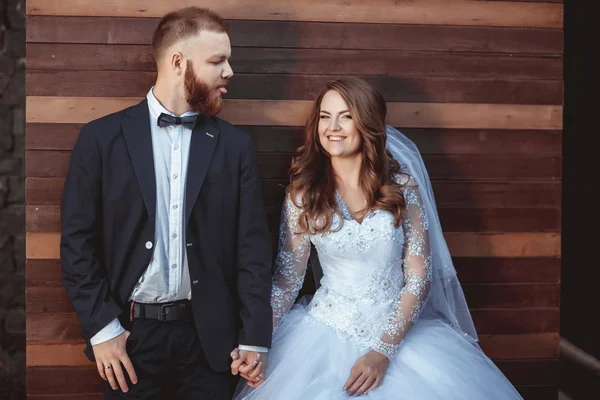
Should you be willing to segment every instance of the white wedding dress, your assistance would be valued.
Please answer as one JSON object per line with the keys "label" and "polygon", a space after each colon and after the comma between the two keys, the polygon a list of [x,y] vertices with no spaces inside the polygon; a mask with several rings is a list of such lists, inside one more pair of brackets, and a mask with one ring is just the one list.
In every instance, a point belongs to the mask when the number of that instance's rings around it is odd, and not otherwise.
{"label": "white wedding dress", "polygon": [[[272,296],[275,326],[266,379],[262,385],[252,391],[242,380],[235,399],[254,400],[333,400],[350,398],[343,389],[353,366],[360,357],[372,350],[385,354],[391,360],[381,386],[360,397],[368,399],[405,399],[416,400],[443,399],[470,400],[521,399],[520,395],[500,371],[469,336],[453,328],[443,319],[419,318],[428,297],[432,276],[428,236],[428,222],[417,186],[405,177],[397,177],[406,185],[404,191],[407,208],[402,224],[395,229],[392,215],[388,211],[376,210],[368,213],[361,223],[352,218],[340,195],[336,196],[342,216],[334,215],[332,231],[322,234],[298,234],[297,219],[300,211],[287,195],[284,202]],[[311,241],[316,248],[323,272],[322,284],[310,301],[306,298],[293,305],[305,277]]]}

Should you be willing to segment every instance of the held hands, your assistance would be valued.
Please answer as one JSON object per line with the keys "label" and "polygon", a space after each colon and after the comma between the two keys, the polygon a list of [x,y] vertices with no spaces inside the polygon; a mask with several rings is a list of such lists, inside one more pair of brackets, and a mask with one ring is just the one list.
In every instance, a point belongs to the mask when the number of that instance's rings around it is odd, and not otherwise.
{"label": "held hands", "polygon": [[122,367],[123,366],[127,372],[132,383],[137,384],[137,377],[130,359],[126,351],[126,342],[130,334],[129,330],[114,338],[102,343],[92,346],[96,361],[98,371],[102,379],[109,382],[113,390],[121,389],[125,394],[129,390]]}
{"label": "held hands", "polygon": [[350,396],[359,396],[367,393],[380,385],[387,370],[389,363],[389,359],[384,355],[378,352],[372,350],[358,359],[351,370],[350,377],[344,385],[344,388]]}
{"label": "held hands", "polygon": [[265,373],[267,366],[268,357],[267,353],[263,353],[250,351],[240,350],[237,348],[230,353],[232,359],[231,372],[234,375],[240,374],[240,376],[247,380],[247,383],[250,387],[255,388],[261,385],[264,381]]}

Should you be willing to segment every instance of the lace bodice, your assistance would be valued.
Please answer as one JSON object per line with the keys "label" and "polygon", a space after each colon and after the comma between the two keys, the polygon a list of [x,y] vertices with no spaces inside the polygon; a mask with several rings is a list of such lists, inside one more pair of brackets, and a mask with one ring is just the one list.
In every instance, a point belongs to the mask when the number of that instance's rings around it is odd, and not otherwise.
{"label": "lace bodice", "polygon": [[428,225],[417,186],[405,178],[397,178],[404,179],[404,191],[407,207],[401,226],[395,229],[393,216],[387,211],[375,210],[368,213],[360,224],[354,219],[338,193],[336,197],[342,218],[335,214],[330,232],[313,235],[299,232],[298,217],[301,211],[288,195],[284,201],[281,221],[276,269],[273,279],[272,303],[275,329],[293,305],[304,280],[311,242],[315,245],[323,272],[321,283],[309,306],[309,315],[339,332],[341,337],[354,340],[361,347],[373,349],[392,358],[400,346],[409,329],[418,318],[425,304],[430,287],[432,277],[428,236]]}

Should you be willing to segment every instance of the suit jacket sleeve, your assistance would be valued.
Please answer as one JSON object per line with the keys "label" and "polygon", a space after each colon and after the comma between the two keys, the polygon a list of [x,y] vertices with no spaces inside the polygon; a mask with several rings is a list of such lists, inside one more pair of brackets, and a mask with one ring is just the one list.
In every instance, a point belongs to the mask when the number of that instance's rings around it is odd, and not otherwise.
{"label": "suit jacket sleeve", "polygon": [[261,190],[258,169],[251,140],[249,136],[242,150],[240,173],[240,192],[238,242],[238,269],[237,282],[238,292],[241,303],[241,312],[242,329],[237,342],[252,346],[270,347],[272,330],[272,312],[270,304],[271,288],[271,250],[270,239]]}
{"label": "suit jacket sleeve", "polygon": [[109,283],[106,269],[103,263],[102,234],[102,161],[95,134],[88,124],[82,128],[71,156],[70,164],[65,183],[61,207],[61,217],[62,233],[60,247],[63,283],[69,297],[76,311],[79,320],[83,327],[84,336],[87,341],[120,314],[121,310],[110,296]]}

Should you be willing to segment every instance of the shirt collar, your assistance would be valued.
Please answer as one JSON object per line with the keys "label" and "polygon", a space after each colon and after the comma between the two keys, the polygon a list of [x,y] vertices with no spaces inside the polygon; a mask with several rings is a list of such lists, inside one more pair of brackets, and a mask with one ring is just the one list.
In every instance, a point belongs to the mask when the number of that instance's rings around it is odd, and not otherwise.
{"label": "shirt collar", "polygon": [[[149,90],[146,96],[147,101],[152,120],[156,122],[158,118],[161,113],[165,113],[170,115],[175,116],[174,114],[166,109],[155,96],[153,92],[154,86]],[[198,115],[200,113],[193,111],[188,111],[180,116]]]}

